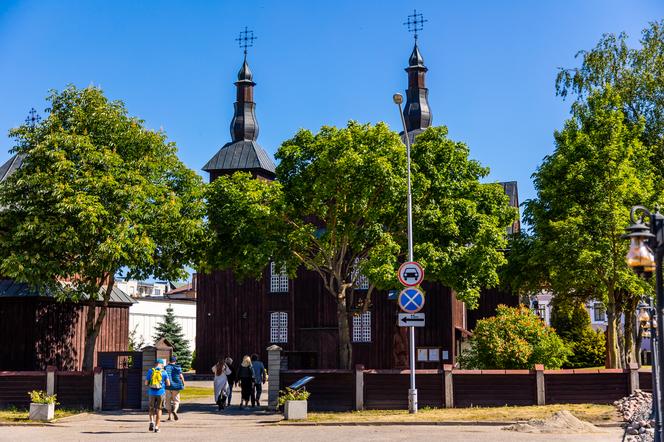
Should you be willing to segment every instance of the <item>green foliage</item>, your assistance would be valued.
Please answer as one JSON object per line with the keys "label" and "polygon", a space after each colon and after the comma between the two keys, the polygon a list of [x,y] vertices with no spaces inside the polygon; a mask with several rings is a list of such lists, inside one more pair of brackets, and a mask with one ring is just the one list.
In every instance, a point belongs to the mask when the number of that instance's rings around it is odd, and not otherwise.
{"label": "green foliage", "polygon": [[498,307],[496,316],[479,320],[470,340],[470,349],[463,352],[459,357],[459,362],[462,367],[474,369],[532,369],[535,364],[542,364],[551,369],[560,368],[566,361],[571,352],[551,327],[546,326],[540,318],[523,305],[515,308],[502,305]]}
{"label": "green foliage", "polygon": [[572,351],[564,368],[579,368],[604,366],[606,357],[606,340],[604,332],[593,330],[589,314],[583,302],[576,300],[569,301],[564,298],[558,298],[553,301],[551,316],[551,325],[563,339]]}
{"label": "green foliage", "polygon": [[160,339],[163,338],[167,339],[173,348],[173,353],[177,359],[177,363],[181,365],[184,371],[186,371],[190,369],[192,365],[192,355],[190,350],[188,341],[185,338],[181,326],[176,320],[171,306],[169,305],[165,314],[163,321],[157,324],[156,333],[153,338],[155,342]]}
{"label": "green foliage", "polygon": [[[286,266],[292,277],[300,265],[318,273],[326,289],[337,300],[340,338],[340,358],[342,366],[350,364],[349,317],[355,312],[370,307],[373,288],[396,288],[396,267],[406,256],[406,166],[405,149],[398,135],[381,123],[374,126],[350,122],[346,128],[323,127],[316,135],[305,129],[283,143],[276,155],[280,162],[275,183],[254,179],[248,174],[238,173],[216,179],[208,188],[209,252],[204,268],[231,268],[241,276],[259,277],[271,259]],[[508,199],[500,185],[479,183],[489,171],[469,157],[468,146],[448,139],[446,127],[430,128],[418,136],[412,152],[415,258],[423,262],[428,278],[450,286],[471,306],[476,305],[480,288],[497,285],[497,268],[506,261],[499,250],[506,247],[505,229],[514,219],[516,213],[508,204]],[[370,286],[366,295],[356,296],[354,288],[360,274],[369,278]]]}
{"label": "green foliage", "polygon": [[137,332],[138,326],[137,324],[132,331],[131,329],[128,334],[128,351],[132,352],[135,351],[140,351],[145,345],[145,343],[142,336],[139,337]]}
{"label": "green foliage", "polygon": [[286,387],[285,390],[279,391],[279,395],[278,402],[279,406],[283,406],[287,401],[293,401],[306,400],[310,397],[310,392],[303,388],[297,390]]}
{"label": "green foliage", "polygon": [[97,87],[79,89],[71,86],[61,92],[53,91],[48,98],[50,105],[48,117],[34,127],[25,125],[9,131],[16,142],[12,152],[23,157],[23,166],[0,185],[0,275],[48,288],[61,299],[99,301],[104,303],[98,317],[88,315],[84,364],[91,369],[95,339],[104,316],[110,290],[99,290],[107,282],[112,283],[114,275],[123,270],[129,277],[142,279],[150,276],[172,280],[185,276],[183,267],[197,260],[198,245],[202,240],[203,208],[201,179],[177,158],[175,144],[167,141],[164,133],[146,129],[141,120],[128,116],[122,102],[108,100]]}
{"label": "green foliage", "polygon": [[57,398],[55,394],[51,395],[48,394],[44,391],[38,390],[33,390],[28,393],[31,403],[42,404],[57,404]]}

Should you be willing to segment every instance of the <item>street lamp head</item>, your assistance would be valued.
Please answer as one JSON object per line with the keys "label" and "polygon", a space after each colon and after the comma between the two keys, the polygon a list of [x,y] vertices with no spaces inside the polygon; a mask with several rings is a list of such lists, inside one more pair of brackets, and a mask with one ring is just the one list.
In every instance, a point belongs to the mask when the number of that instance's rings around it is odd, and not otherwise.
{"label": "street lamp head", "polygon": [[639,220],[626,229],[628,233],[622,237],[630,239],[630,248],[626,257],[627,264],[638,273],[652,273],[655,267],[655,262],[653,254],[646,242],[655,235],[649,232],[649,227]]}
{"label": "street lamp head", "polygon": [[403,101],[403,97],[401,94],[397,93],[396,92],[393,96],[393,102],[396,104],[401,105]]}

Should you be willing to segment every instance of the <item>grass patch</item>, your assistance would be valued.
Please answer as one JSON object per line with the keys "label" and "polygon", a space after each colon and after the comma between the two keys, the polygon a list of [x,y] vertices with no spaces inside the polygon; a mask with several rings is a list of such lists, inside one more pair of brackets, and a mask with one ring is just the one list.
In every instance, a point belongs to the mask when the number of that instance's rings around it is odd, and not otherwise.
{"label": "grass patch", "polygon": [[[25,422],[23,423],[31,422],[28,417],[29,415],[29,410],[25,409],[21,409],[14,407],[4,409],[0,409],[0,422],[5,422],[18,423]],[[76,409],[60,409],[56,407],[55,412],[55,419],[67,417],[89,411],[90,410]]]}
{"label": "grass patch", "polygon": [[212,400],[214,396],[214,389],[211,387],[187,387],[180,392],[180,399],[183,401],[194,399],[204,398],[208,398]]}
{"label": "grass patch", "polygon": [[533,406],[519,406],[456,408],[449,409],[425,408],[420,409],[417,414],[412,415],[406,410],[372,410],[345,412],[313,412],[308,414],[307,422],[322,423],[401,422],[418,422],[425,421],[434,422],[457,421],[510,421],[548,418],[556,412],[562,410],[568,410],[580,419],[595,423],[619,420],[613,405],[580,404],[555,404],[557,405]]}

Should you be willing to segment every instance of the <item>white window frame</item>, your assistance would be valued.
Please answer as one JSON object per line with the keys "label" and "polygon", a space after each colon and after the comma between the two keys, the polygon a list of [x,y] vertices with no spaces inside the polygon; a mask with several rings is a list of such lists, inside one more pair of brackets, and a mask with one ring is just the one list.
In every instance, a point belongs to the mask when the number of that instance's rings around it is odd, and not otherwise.
{"label": "white window frame", "polygon": [[[594,302],[593,305],[593,322],[596,323],[603,323],[607,321],[607,317],[606,310],[603,303],[601,302]],[[602,316],[603,319],[597,319],[597,312],[600,311],[603,313]]]}
{"label": "white window frame", "polygon": [[352,343],[368,343],[372,342],[372,318],[371,311],[367,311],[359,315],[353,315],[352,320]]}
{"label": "white window frame", "polygon": [[288,343],[288,313],[281,311],[270,312],[270,343]]}
{"label": "white window frame", "polygon": [[270,266],[270,293],[289,293],[289,279],[285,267],[282,267],[281,271],[277,272],[275,263],[271,261]]}

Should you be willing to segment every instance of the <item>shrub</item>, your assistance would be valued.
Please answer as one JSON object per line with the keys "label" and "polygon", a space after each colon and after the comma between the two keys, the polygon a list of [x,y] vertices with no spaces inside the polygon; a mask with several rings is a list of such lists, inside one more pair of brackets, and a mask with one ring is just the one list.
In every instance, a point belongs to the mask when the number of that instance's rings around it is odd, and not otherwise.
{"label": "shrub", "polygon": [[288,401],[303,400],[307,400],[310,395],[310,393],[303,388],[295,390],[290,388],[286,387],[286,389],[279,392],[279,396],[278,403],[280,406],[285,404],[287,400]]}
{"label": "shrub", "polygon": [[31,403],[42,404],[57,404],[56,399],[56,395],[50,395],[43,391],[38,390],[34,390],[28,393],[31,399]]}
{"label": "shrub", "polygon": [[479,320],[470,340],[470,349],[463,352],[459,358],[460,365],[464,368],[479,369],[532,369],[535,364],[543,364],[548,368],[560,368],[566,361],[571,352],[568,347],[552,328],[546,325],[538,316],[522,305],[518,307],[510,307],[499,305],[496,316]]}
{"label": "shrub", "polygon": [[568,362],[564,364],[564,368],[580,368],[601,366],[605,365],[606,349],[606,340],[603,332],[593,330],[588,312],[583,302],[579,301],[572,301],[555,299],[552,304],[551,325],[573,352],[568,358]]}

